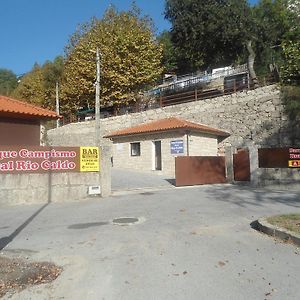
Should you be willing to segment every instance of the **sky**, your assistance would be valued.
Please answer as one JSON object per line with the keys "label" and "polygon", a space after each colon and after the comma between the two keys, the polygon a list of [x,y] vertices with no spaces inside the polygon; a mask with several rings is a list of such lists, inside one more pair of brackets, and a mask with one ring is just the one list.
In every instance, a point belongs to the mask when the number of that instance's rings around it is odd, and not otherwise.
{"label": "sky", "polygon": [[[12,71],[18,76],[30,71],[35,63],[43,64],[48,60],[52,61],[56,56],[64,54],[64,48],[67,44],[70,36],[75,32],[78,25],[87,22],[93,17],[101,18],[105,10],[112,4],[119,10],[127,10],[131,7],[132,0],[0,0],[0,68],[8,69]],[[142,13],[148,15],[152,18],[157,29],[157,33],[170,29],[170,23],[164,19],[164,0],[135,0],[137,6],[141,9]],[[252,3],[258,0],[251,0]]]}

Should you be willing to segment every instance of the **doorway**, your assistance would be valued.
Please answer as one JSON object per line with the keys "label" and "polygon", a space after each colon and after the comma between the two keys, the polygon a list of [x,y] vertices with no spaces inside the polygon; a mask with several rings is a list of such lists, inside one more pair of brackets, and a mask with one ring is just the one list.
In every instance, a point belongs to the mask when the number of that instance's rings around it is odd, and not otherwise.
{"label": "doorway", "polygon": [[153,141],[154,149],[154,170],[162,170],[162,163],[161,146],[161,141]]}

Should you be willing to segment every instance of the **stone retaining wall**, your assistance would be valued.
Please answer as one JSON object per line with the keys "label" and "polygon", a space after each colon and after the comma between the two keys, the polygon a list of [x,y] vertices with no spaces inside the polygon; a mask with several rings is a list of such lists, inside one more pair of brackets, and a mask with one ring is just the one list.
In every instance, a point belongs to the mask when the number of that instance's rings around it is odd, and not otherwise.
{"label": "stone retaining wall", "polygon": [[28,204],[37,203],[72,201],[76,201],[83,200],[88,198],[88,187],[92,185],[99,185],[99,173],[54,173],[32,174],[0,174],[0,180],[1,184],[0,193],[0,205],[12,205],[28,203]]}
{"label": "stone retaining wall", "polygon": [[[202,100],[135,113],[110,118],[101,120],[101,132],[102,136],[118,129],[129,127],[150,121],[170,117],[176,117],[200,123],[227,131],[232,135],[220,144],[221,147],[229,145],[236,147],[242,147],[248,140],[261,147],[276,146],[289,146],[300,142],[300,132],[295,138],[295,133],[284,111],[284,107],[281,100],[280,91],[276,85],[272,85],[249,91],[243,91],[235,94],[209,99]],[[62,146],[93,145],[95,137],[95,125],[93,120],[88,122],[74,123],[55,129],[48,131],[47,137],[49,145],[60,145]],[[106,144],[110,142],[106,139],[102,139],[101,143]]]}
{"label": "stone retaining wall", "polygon": [[[119,116],[101,120],[101,134],[102,136],[116,130],[129,127],[150,121],[170,117],[176,117],[200,123],[229,132],[231,136],[224,140],[219,146],[220,153],[224,153],[224,148],[230,146],[235,148],[246,147],[249,143],[258,147],[283,147],[296,146],[300,144],[300,132],[295,129],[285,112],[280,90],[276,85],[272,85],[253,90],[240,92],[233,94],[210,99],[201,100],[162,108],[154,109],[142,112]],[[59,128],[48,131],[47,141],[51,145],[69,146],[86,145],[93,145],[95,138],[95,125],[94,121],[70,124]],[[294,170],[286,169],[271,169],[259,171],[259,185],[267,185],[273,182],[280,182],[287,183],[287,179],[294,184],[299,184],[299,169]],[[111,144],[110,140],[101,138],[101,145]]]}
{"label": "stone retaining wall", "polygon": [[296,190],[294,189],[300,190],[300,169],[296,168],[259,168],[258,172],[259,180],[259,186],[279,186],[280,188],[289,189]]}
{"label": "stone retaining wall", "polygon": [[[53,173],[49,172],[45,173],[1,174],[0,175],[0,205],[8,205],[41,203],[54,202],[79,201],[83,201],[95,196],[108,197],[111,193],[111,147],[101,147],[101,155],[100,168],[101,172],[83,172]],[[100,186],[101,191],[101,195],[89,195],[88,190],[90,186]]]}

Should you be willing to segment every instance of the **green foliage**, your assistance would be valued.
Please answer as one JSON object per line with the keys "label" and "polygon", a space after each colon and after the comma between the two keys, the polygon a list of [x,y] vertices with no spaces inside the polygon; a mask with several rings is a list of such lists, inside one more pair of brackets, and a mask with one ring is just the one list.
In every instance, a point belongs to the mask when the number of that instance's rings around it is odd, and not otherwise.
{"label": "green foliage", "polygon": [[17,85],[17,77],[12,71],[5,69],[0,69],[0,95],[9,96],[16,87]]}
{"label": "green foliage", "polygon": [[162,63],[165,72],[172,72],[177,70],[177,55],[176,50],[171,40],[171,36],[170,32],[166,31],[163,31],[158,37],[157,39],[161,46],[162,46],[163,52]]}
{"label": "green foliage", "polygon": [[43,81],[43,77],[42,68],[37,64],[35,64],[32,70],[28,73],[23,76],[20,81],[17,88],[13,91],[13,96],[18,99],[22,99],[26,100],[30,103],[42,106],[44,99]]}
{"label": "green foliage", "polygon": [[[284,101],[285,109],[291,120],[296,120],[299,116],[300,118],[300,86],[291,86],[287,85],[282,87],[282,92]],[[299,127],[299,122],[298,125]]]}
{"label": "green foliage", "polygon": [[151,21],[147,18],[142,18],[136,8],[128,12],[118,12],[112,7],[106,11],[102,19],[93,19],[90,23],[85,25],[75,33],[66,49],[67,55],[65,66],[64,80],[63,85],[63,104],[64,110],[74,110],[81,106],[87,106],[94,103],[95,91],[94,85],[96,72],[95,53],[96,48],[99,48],[101,53],[101,105],[122,105],[134,100],[134,95],[140,91],[147,85],[155,81],[162,73],[161,61],[162,55],[162,50],[160,45],[155,41]]}
{"label": "green foliage", "polygon": [[180,0],[166,0],[166,17],[172,24],[171,34],[174,45],[178,51],[180,58],[178,62],[180,69],[184,71],[191,71],[195,69],[227,65],[239,60],[245,54],[245,44],[249,35],[250,17],[250,8],[246,0],[188,0],[184,1]]}
{"label": "green foliage", "polygon": [[13,93],[13,96],[17,98],[26,100],[30,103],[41,106],[45,108],[51,109],[55,109],[55,94],[56,82],[60,82],[62,77],[63,67],[63,58],[59,56],[52,62],[48,61],[42,66],[36,64],[31,71],[24,75],[21,79],[19,84]]}
{"label": "green foliage", "polygon": [[269,66],[271,63],[274,68],[275,64],[277,67],[285,64],[285,58],[282,51],[281,44],[293,40],[299,40],[300,21],[299,19],[300,15],[296,13],[294,9],[291,9],[291,4],[299,0],[292,1],[288,0],[261,0],[257,5],[252,8],[253,22],[253,34],[255,42],[256,62],[256,69],[259,74],[265,74],[269,72]]}
{"label": "green foliage", "polygon": [[281,67],[281,75],[283,82],[290,84],[300,84],[300,39],[296,42],[289,41],[287,42],[283,41],[282,45],[284,57],[284,63]]}
{"label": "green foliage", "polygon": [[62,56],[59,56],[55,58],[53,62],[48,61],[44,64],[42,68],[43,78],[43,86],[45,95],[44,102],[43,106],[48,108],[55,109],[55,102],[54,100],[56,96],[56,84],[57,82],[60,86],[61,85],[63,78],[62,79],[64,67],[64,60]]}

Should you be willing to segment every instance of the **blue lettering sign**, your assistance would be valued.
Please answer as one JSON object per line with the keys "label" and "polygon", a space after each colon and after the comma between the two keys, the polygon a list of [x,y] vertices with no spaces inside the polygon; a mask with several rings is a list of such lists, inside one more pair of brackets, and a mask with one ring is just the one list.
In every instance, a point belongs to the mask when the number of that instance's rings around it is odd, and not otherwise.
{"label": "blue lettering sign", "polygon": [[184,147],[183,140],[174,140],[176,141],[171,141],[170,146],[171,150],[171,154],[183,154],[184,152]]}

